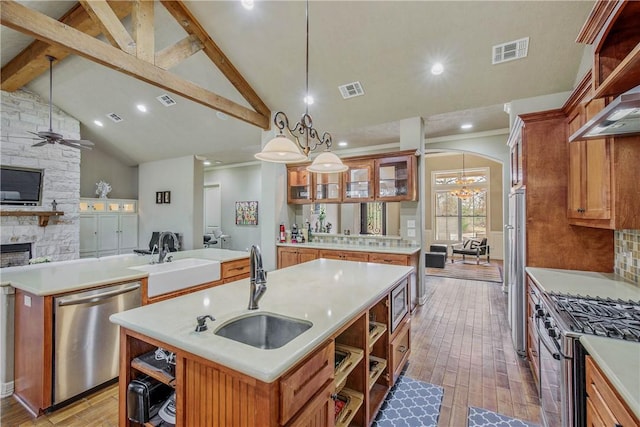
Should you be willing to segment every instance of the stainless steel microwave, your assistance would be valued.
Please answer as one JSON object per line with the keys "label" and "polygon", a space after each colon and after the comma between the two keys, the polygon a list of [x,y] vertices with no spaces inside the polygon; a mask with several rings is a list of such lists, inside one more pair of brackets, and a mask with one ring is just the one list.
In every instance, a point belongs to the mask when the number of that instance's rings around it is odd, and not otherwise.
{"label": "stainless steel microwave", "polygon": [[395,329],[401,323],[408,311],[409,294],[408,279],[404,279],[392,290],[391,295],[390,307],[391,329],[391,334]]}

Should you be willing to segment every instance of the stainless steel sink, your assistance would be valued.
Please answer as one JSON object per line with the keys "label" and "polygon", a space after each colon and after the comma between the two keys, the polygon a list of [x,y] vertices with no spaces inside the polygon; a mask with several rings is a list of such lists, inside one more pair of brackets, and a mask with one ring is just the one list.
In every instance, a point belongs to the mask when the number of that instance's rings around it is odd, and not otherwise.
{"label": "stainless steel sink", "polygon": [[313,324],[308,321],[287,317],[270,313],[256,313],[227,322],[214,332],[216,335],[231,339],[257,348],[266,349],[275,349],[283,346],[310,328]]}

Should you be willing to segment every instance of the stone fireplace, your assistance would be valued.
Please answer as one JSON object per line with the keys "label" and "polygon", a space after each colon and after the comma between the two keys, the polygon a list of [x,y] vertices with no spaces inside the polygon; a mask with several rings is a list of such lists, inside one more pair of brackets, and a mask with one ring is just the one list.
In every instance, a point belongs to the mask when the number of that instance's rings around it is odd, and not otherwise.
{"label": "stone fireplace", "polygon": [[[0,219],[0,243],[3,247],[2,260],[2,267],[5,267],[5,258],[24,257],[28,256],[27,261],[31,258],[48,257],[54,262],[79,258],[79,217],[78,208],[80,189],[80,164],[81,154],[79,150],[65,146],[48,144],[40,147],[32,147],[33,141],[29,139],[13,138],[28,136],[27,131],[48,130],[49,118],[49,104],[36,95],[23,90],[12,92],[1,91],[2,112],[1,119],[1,165],[43,169],[42,198],[40,206],[23,206],[1,205],[3,215]],[[52,124],[53,130],[70,139],[80,139],[80,129],[78,121],[54,106]],[[45,227],[40,225],[38,216],[12,216],[11,211],[33,212],[44,211],[52,211],[55,199],[58,211],[63,211],[64,215],[52,218]],[[4,254],[4,245],[29,245],[29,255]]]}
{"label": "stone fireplace", "polygon": [[0,268],[27,265],[32,257],[31,252],[31,243],[20,243],[18,244],[0,244]]}

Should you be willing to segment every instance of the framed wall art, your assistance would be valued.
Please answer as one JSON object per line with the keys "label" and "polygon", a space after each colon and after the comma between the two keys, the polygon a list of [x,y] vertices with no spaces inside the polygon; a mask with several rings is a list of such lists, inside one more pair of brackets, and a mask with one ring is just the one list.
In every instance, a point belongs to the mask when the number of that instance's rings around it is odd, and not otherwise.
{"label": "framed wall art", "polygon": [[167,203],[165,204],[171,203],[171,192],[169,191],[164,191],[163,194],[163,203]]}
{"label": "framed wall art", "polygon": [[258,225],[258,201],[237,201],[235,203],[236,225]]}
{"label": "framed wall art", "polygon": [[156,192],[156,204],[162,204],[163,202],[163,192],[159,191],[160,192]]}

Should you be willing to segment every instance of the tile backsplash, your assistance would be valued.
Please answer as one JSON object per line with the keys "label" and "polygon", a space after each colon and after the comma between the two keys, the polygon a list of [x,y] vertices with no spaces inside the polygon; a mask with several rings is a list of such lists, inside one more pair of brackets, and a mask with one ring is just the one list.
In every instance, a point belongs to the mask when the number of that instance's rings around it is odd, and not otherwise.
{"label": "tile backsplash", "polygon": [[640,284],[640,230],[615,230],[615,273],[635,283]]}

